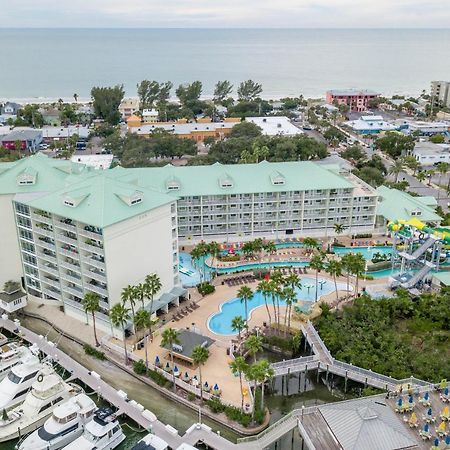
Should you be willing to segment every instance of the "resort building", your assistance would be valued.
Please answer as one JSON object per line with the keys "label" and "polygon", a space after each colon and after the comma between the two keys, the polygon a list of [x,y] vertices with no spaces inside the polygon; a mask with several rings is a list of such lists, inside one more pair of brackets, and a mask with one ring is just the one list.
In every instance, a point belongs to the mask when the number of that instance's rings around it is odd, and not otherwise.
{"label": "resort building", "polygon": [[443,107],[450,107],[450,81],[431,81],[431,95],[432,101],[434,105],[438,104],[442,104]]}
{"label": "resort building", "polygon": [[426,140],[425,142],[417,142],[414,148],[411,153],[422,166],[430,166],[435,165],[442,162],[450,163],[450,144],[435,144]]}
{"label": "resort building", "polygon": [[363,90],[349,89],[347,90],[333,90],[327,91],[326,96],[326,102],[332,104],[336,103],[339,105],[343,104],[348,105],[351,111],[364,111],[368,109],[369,104],[370,100],[372,100],[380,96],[380,94],[374,91],[368,90]]}
{"label": "resort building", "polygon": [[158,307],[168,306],[164,302],[177,302],[183,290],[178,287],[178,250],[176,212],[176,198],[138,185],[135,180],[122,180],[121,170],[100,171],[84,165],[48,158],[41,153],[18,161],[0,165],[0,209],[2,213],[0,240],[2,251],[0,255],[0,285],[9,280],[20,280],[29,295],[50,303],[63,306],[67,314],[86,320],[81,302],[87,292],[94,292],[100,296],[101,311],[97,314],[99,326],[110,330],[107,314],[110,307],[120,301],[120,293],[125,285],[141,283],[147,274],[154,272],[160,277],[162,285]]}
{"label": "resort building", "polygon": [[271,116],[266,117],[248,117],[244,120],[253,123],[260,127],[263,135],[272,136],[293,136],[303,134],[303,131],[291,123],[288,117],[282,116]]}
{"label": "resort building", "polygon": [[352,129],[355,132],[361,135],[365,135],[378,134],[382,132],[390,131],[394,131],[398,129],[397,126],[385,121],[382,116],[374,116],[368,115],[366,116],[362,116],[358,119],[350,121],[345,122],[344,126],[345,125]]}
{"label": "resort building", "polygon": [[77,125],[71,125],[64,127],[44,126],[42,129],[43,139],[47,142],[56,141],[69,138],[72,136],[77,135],[79,139],[87,140],[89,136],[89,129],[87,126]]}
{"label": "resort building", "polygon": [[153,123],[159,122],[158,121],[159,112],[155,109],[144,109],[142,112],[142,120],[144,124]]}
{"label": "resort building", "polygon": [[377,196],[374,189],[351,174],[341,174],[336,166],[324,166],[311,162],[297,162],[271,163],[264,161],[258,164],[224,165],[175,167],[170,165],[161,168],[131,169],[131,176],[147,177],[156,189],[178,196],[178,233],[180,244],[202,239],[207,240],[236,241],[261,237],[272,239],[293,236],[303,236],[332,234],[336,223],[344,224],[346,233],[371,232],[375,224]]}
{"label": "resort building", "polygon": [[10,150],[16,150],[19,143],[20,145],[20,149],[23,151],[28,151],[33,152],[37,150],[43,139],[43,135],[42,130],[29,128],[15,128],[9,133],[1,137],[0,145]]}
{"label": "resort building", "polygon": [[440,122],[412,121],[408,121],[405,123],[406,127],[405,128],[411,133],[417,133],[420,135],[428,136],[431,135],[445,133],[449,131],[450,127],[450,122]]}

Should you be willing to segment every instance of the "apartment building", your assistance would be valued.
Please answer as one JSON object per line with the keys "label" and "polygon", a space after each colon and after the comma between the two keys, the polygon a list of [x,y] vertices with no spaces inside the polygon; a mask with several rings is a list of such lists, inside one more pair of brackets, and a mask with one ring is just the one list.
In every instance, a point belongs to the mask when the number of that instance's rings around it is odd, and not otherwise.
{"label": "apartment building", "polygon": [[271,163],[264,161],[258,164],[224,165],[175,167],[168,165],[161,168],[129,169],[130,177],[148,177],[154,187],[163,192],[172,193],[180,197],[177,203],[178,221],[178,236],[180,244],[201,240],[238,241],[260,237],[271,239],[293,236],[332,235],[336,222],[344,225],[347,234],[373,231],[375,222],[377,195],[372,188],[351,174],[341,174],[336,166],[321,166],[311,162],[297,162]]}
{"label": "apartment building", "polygon": [[369,102],[374,99],[380,96],[380,93],[373,91],[367,90],[363,90],[349,89],[347,90],[331,90],[326,92],[326,102],[330,104],[336,103],[339,105],[344,104],[350,107],[350,111],[366,111],[369,107]]}
{"label": "apartment building", "polygon": [[432,81],[431,86],[431,96],[433,104],[436,105],[442,104],[445,107],[450,108],[450,81]]}
{"label": "apartment building", "polygon": [[8,279],[23,280],[23,285],[29,294],[45,302],[63,306],[66,314],[85,320],[86,316],[81,303],[87,292],[94,292],[100,296],[99,326],[109,330],[108,311],[119,300],[124,285],[141,283],[147,274],[156,272],[162,281],[158,307],[164,307],[171,301],[176,302],[182,293],[178,277],[178,251],[175,197],[116,179],[116,171],[101,171],[79,164],[52,159],[39,154],[12,164],[0,165],[0,205],[2,209],[1,237],[2,251],[0,258],[2,270],[0,274],[1,284]]}

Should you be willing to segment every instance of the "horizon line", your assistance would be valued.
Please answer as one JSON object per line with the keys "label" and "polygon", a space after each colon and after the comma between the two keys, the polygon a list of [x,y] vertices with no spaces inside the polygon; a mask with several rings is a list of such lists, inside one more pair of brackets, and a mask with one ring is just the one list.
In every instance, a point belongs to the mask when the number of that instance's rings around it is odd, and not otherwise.
{"label": "horizon line", "polygon": [[150,26],[146,27],[138,26],[90,26],[86,27],[80,26],[55,27],[51,26],[1,27],[0,25],[0,30],[65,30],[69,29],[80,30],[98,29],[113,30],[121,29],[128,30],[132,29],[135,30],[214,30],[293,30],[297,31],[304,30],[397,30],[437,30],[450,30],[450,27],[413,26],[397,27],[385,27],[381,26],[365,27],[358,26],[338,27],[324,27],[320,26],[314,27],[281,27],[283,26],[271,27],[267,26],[263,27],[217,26],[219,27],[191,26],[187,27],[183,26]]}

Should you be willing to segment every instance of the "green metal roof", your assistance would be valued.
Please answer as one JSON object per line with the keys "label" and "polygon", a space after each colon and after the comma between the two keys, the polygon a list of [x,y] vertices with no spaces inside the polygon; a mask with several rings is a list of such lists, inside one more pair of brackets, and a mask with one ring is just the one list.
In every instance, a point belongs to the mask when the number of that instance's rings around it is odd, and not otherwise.
{"label": "green metal roof", "polygon": [[[118,173],[119,179],[130,180],[137,177],[142,185],[156,189],[162,192],[167,192],[167,183],[175,178],[179,180],[180,188],[172,193],[181,196],[217,195],[249,193],[295,191],[327,189],[352,188],[353,184],[343,177],[313,162],[293,162],[271,163],[264,161],[257,164],[247,164],[225,165],[217,163],[210,166],[187,166],[177,167],[170,165],[157,168],[147,168],[112,170]],[[284,179],[284,184],[273,184],[274,172]],[[222,187],[224,181],[230,180],[233,184],[229,187]]]}
{"label": "green metal roof", "polygon": [[[377,194],[380,196],[377,214],[383,216],[389,221],[402,220],[408,220],[414,217],[419,220],[426,222],[430,222],[441,221],[441,217],[437,214],[435,212],[433,207],[429,206],[431,202],[429,197],[414,197],[405,192],[400,191],[396,189],[392,189],[385,186],[381,186],[376,189]],[[420,211],[421,215],[412,215],[412,211]]]}
{"label": "green metal roof", "polygon": [[[98,171],[78,182],[41,196],[20,201],[24,204],[91,225],[102,228],[154,209],[161,206],[175,201],[176,197],[138,186],[134,186],[115,179],[110,171]],[[134,200],[139,200],[134,204],[130,203]],[[70,206],[66,203],[74,205]]]}

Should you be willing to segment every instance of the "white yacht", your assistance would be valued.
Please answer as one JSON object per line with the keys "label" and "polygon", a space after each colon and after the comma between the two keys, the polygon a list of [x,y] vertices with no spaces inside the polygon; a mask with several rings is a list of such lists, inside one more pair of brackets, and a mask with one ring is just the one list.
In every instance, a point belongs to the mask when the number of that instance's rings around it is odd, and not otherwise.
{"label": "white yacht", "polygon": [[131,450],[166,450],[169,448],[167,442],[155,435],[150,433],[138,442]]}
{"label": "white yacht", "polygon": [[39,373],[35,382],[33,383],[31,391],[27,394],[24,402],[7,412],[5,411],[0,418],[0,442],[3,442],[15,439],[28,433],[41,426],[52,413],[55,408],[77,394],[80,390],[77,386],[68,384],[57,374],[49,363],[45,363],[43,368]]}
{"label": "white yacht", "polygon": [[95,402],[89,398],[86,394],[82,393],[70,399],[66,402],[55,408],[51,417],[47,419],[43,426],[29,435],[22,441],[17,444],[15,448],[18,450],[57,450],[67,445],[79,437],[83,433],[85,425],[93,419],[95,412],[97,408]]}
{"label": "white yacht", "polygon": [[80,437],[64,448],[66,450],[111,450],[117,447],[125,438],[125,436],[118,421],[116,416],[110,408],[100,408],[95,414],[93,420],[86,424],[84,432]]}
{"label": "white yacht", "polygon": [[24,358],[28,357],[31,353],[28,347],[27,347],[15,342],[11,342],[4,345],[0,347],[0,381],[7,376],[12,367],[22,362]]}
{"label": "white yacht", "polygon": [[39,372],[43,367],[38,357],[33,354],[29,354],[22,362],[13,366],[6,377],[0,382],[0,411],[11,409],[24,401],[26,396],[37,378]]}

